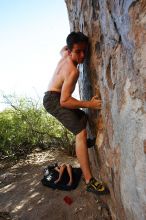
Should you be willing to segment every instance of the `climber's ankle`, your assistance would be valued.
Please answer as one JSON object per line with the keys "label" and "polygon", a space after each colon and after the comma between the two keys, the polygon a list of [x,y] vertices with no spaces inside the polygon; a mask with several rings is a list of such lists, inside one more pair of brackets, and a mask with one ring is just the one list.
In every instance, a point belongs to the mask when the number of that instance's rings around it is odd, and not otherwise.
{"label": "climber's ankle", "polygon": [[90,178],[85,180],[85,183],[88,184],[92,178],[91,176]]}

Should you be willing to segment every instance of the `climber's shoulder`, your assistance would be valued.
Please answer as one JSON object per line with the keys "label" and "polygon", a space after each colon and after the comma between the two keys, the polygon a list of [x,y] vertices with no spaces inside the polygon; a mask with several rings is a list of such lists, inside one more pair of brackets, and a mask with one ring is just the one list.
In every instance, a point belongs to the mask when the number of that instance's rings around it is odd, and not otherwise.
{"label": "climber's shoulder", "polygon": [[78,77],[79,73],[79,71],[75,65],[73,64],[72,60],[71,60],[68,58],[67,58],[65,63],[64,64],[64,69],[63,67],[64,71],[62,72],[64,72],[66,77],[72,77],[70,76],[74,77],[72,76],[77,77]]}

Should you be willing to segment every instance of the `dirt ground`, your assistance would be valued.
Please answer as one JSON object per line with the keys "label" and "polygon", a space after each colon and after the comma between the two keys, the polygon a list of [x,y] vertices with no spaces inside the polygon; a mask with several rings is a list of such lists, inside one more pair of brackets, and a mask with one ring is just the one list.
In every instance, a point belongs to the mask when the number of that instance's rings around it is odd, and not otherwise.
{"label": "dirt ground", "polygon": [[[68,156],[62,151],[56,150],[49,150],[41,152],[36,151],[31,154],[24,160],[22,160],[18,163],[10,167],[6,167],[1,164],[0,171],[0,220],[67,220],[110,220],[109,212],[107,206],[101,201],[100,196],[95,195],[85,191],[85,184],[82,178],[79,185],[76,190],[69,191],[51,190],[53,189],[43,186],[40,181],[43,176],[43,169],[51,162],[57,161],[60,162],[66,162],[70,163],[74,167],[78,167],[79,165],[76,159]],[[63,197],[68,196],[73,200],[71,205],[66,204]]]}

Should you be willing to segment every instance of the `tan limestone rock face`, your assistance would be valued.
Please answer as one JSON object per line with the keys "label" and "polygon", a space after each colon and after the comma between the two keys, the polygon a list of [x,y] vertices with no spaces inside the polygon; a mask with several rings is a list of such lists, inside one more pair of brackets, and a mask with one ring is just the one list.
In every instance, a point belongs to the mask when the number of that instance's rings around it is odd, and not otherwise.
{"label": "tan limestone rock face", "polygon": [[142,220],[146,219],[146,0],[128,0],[118,1],[110,0],[65,0],[67,7],[69,18],[71,31],[81,31],[89,37],[90,43],[90,48],[88,52],[87,59],[84,64],[80,67],[80,92],[81,98],[89,99],[94,95],[101,96],[102,102],[102,110],[97,112],[93,110],[88,111],[90,122],[90,126],[88,129],[89,135],[96,135],[97,139],[96,143],[98,147],[90,150],[90,156],[93,172],[96,177],[100,177],[107,182],[110,191],[110,195],[107,202],[113,219],[128,220]]}

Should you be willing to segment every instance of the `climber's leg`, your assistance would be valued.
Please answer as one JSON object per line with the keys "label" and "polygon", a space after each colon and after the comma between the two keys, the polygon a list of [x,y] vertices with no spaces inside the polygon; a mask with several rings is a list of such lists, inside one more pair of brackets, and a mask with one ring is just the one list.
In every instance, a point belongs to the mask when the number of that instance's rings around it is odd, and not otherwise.
{"label": "climber's leg", "polygon": [[87,134],[86,129],[85,129],[80,132],[80,133],[76,135],[76,154],[80,164],[85,180],[85,181],[87,184],[90,180],[92,176],[90,167],[89,162],[88,150],[87,145]]}
{"label": "climber's leg", "polygon": [[87,144],[87,134],[86,129],[85,129],[80,132],[80,133],[76,135],[76,154],[80,164],[85,180],[85,181],[87,185],[87,189],[85,189],[89,192],[92,192],[97,194],[100,195],[109,193],[109,191],[105,186],[104,184],[96,180],[92,175],[90,167],[88,151]]}

